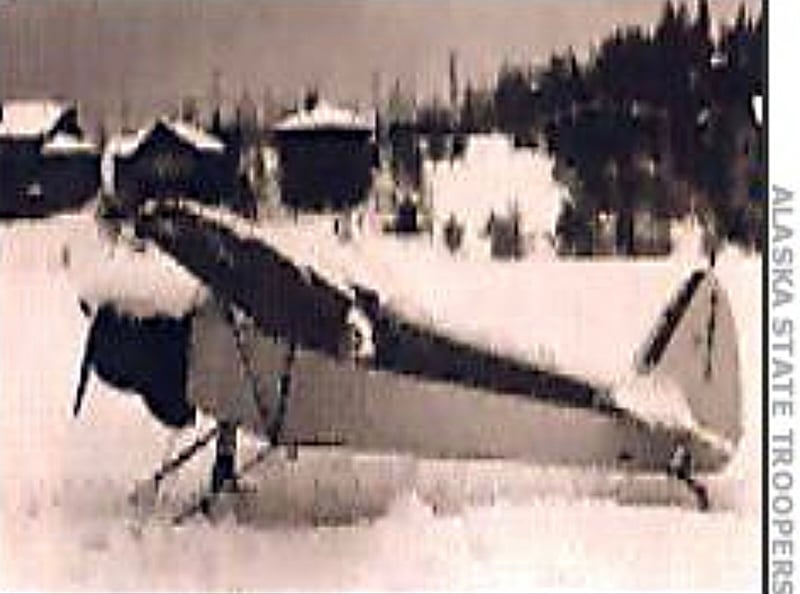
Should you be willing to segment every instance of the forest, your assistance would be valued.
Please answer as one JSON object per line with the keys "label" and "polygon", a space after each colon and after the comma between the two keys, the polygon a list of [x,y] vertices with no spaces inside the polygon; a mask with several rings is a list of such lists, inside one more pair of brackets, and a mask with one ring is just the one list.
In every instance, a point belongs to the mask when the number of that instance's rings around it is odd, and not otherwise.
{"label": "forest", "polygon": [[666,3],[656,24],[649,31],[639,27],[617,28],[596,46],[582,62],[572,50],[552,55],[544,65],[502,64],[493,88],[465,87],[455,110],[435,102],[421,105],[416,119],[420,132],[428,135],[431,157],[443,158],[441,138],[494,130],[512,134],[517,144],[546,150],[555,160],[555,177],[569,187],[571,198],[559,221],[557,235],[577,253],[589,252],[600,214],[612,214],[616,217],[615,240],[617,253],[634,254],[634,218],[643,211],[658,219],[669,220],[693,214],[702,222],[712,242],[730,241],[756,251],[762,248],[766,201],[765,146],[758,102],[765,92],[764,24],[761,15],[754,19],[741,5],[734,22],[722,24],[715,34],[707,0],[699,0],[692,14],[686,4]]}

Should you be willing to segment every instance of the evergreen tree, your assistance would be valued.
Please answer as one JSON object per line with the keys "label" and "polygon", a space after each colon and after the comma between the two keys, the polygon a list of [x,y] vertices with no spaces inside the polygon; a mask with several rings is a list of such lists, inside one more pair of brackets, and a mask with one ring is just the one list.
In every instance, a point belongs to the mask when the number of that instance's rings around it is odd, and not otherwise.
{"label": "evergreen tree", "polygon": [[617,214],[617,250],[633,253],[633,216],[641,208],[659,216],[680,216],[693,207],[706,212],[727,236],[739,240],[754,233],[745,229],[759,219],[758,207],[741,197],[759,186],[763,160],[760,134],[754,133],[751,103],[752,96],[763,91],[763,38],[761,20],[755,25],[742,7],[733,26],[724,30],[718,46],[712,40],[710,11],[707,0],[698,0],[696,18],[690,19],[686,5],[667,2],[652,33],[637,28],[617,29],[601,42],[587,63],[580,67],[571,51],[555,56],[534,76],[534,102],[522,102],[520,90],[527,84],[522,70],[505,67],[499,79],[496,103],[499,123],[535,124],[545,137],[547,149],[555,156],[558,170],[574,172],[567,177],[576,202],[562,220],[561,230],[574,236],[576,229],[592,228],[591,222],[601,211]]}

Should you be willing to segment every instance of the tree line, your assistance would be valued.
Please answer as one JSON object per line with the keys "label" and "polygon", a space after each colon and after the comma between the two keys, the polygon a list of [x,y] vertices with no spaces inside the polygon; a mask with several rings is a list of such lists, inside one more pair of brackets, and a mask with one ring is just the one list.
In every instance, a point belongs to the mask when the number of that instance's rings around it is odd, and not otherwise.
{"label": "tree line", "polygon": [[[569,187],[572,200],[564,210],[556,232],[576,252],[590,251],[600,213],[616,215],[615,239],[617,252],[635,253],[634,222],[636,213],[644,211],[663,220],[695,213],[714,239],[733,241],[758,250],[762,245],[766,201],[764,141],[754,107],[754,98],[764,95],[764,28],[762,16],[755,19],[741,6],[733,23],[724,24],[716,37],[712,33],[708,0],[699,0],[693,16],[686,5],[667,2],[651,31],[638,27],[617,28],[594,48],[586,60],[579,61],[573,50],[555,54],[542,66],[503,64],[492,89],[476,89],[467,85],[457,109],[436,103],[421,105],[417,119],[420,132],[440,141],[443,136],[498,130],[513,135],[516,144],[544,149],[555,158],[555,176]],[[445,156],[441,142],[429,142],[436,150],[433,158]]]}

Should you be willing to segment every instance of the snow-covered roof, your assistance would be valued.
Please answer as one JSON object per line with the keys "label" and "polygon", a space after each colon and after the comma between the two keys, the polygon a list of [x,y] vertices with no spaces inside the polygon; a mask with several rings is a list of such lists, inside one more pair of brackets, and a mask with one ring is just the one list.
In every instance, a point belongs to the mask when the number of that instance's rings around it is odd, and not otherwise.
{"label": "snow-covered roof", "polygon": [[134,154],[159,124],[163,125],[183,141],[202,151],[223,152],[225,147],[223,142],[211,134],[187,122],[160,118],[144,128],[132,133],[124,133],[116,135],[109,139],[106,149],[106,152],[116,156],[128,157]]}
{"label": "snow-covered roof", "polygon": [[51,140],[44,144],[42,151],[45,154],[65,154],[88,153],[95,153],[98,147],[93,143],[87,140],[81,139],[69,134],[61,133],[57,133]]}
{"label": "snow-covered roof", "polygon": [[334,106],[326,101],[320,100],[312,110],[300,110],[276,124],[274,128],[279,131],[326,129],[338,129],[370,131],[374,127],[368,119],[354,111]]}
{"label": "snow-covered roof", "polygon": [[183,140],[199,150],[217,152],[223,152],[225,147],[224,143],[217,137],[194,125],[184,121],[162,119],[160,122],[170,129]]}
{"label": "snow-covered roof", "polygon": [[33,138],[46,134],[51,131],[67,111],[74,108],[72,104],[50,100],[11,100],[3,103],[2,108],[2,119],[0,123],[0,137],[10,137]]}
{"label": "snow-covered roof", "polygon": [[110,137],[106,145],[105,153],[116,156],[129,156],[135,153],[141,143],[150,131],[150,127],[133,132],[123,132]]}

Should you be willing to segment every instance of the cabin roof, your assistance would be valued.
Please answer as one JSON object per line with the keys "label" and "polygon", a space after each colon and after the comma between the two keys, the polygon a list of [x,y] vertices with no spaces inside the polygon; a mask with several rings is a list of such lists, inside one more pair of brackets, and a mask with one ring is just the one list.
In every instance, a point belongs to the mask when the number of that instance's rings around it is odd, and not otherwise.
{"label": "cabin roof", "polygon": [[57,133],[51,140],[44,144],[41,151],[45,154],[76,154],[97,153],[97,146],[90,141],[78,138],[76,136],[63,133]]}
{"label": "cabin roof", "polygon": [[352,110],[337,107],[321,99],[311,110],[301,109],[276,124],[274,129],[278,131],[294,131],[328,129],[370,131],[373,127],[366,117]]}
{"label": "cabin roof", "polygon": [[159,118],[147,126],[135,132],[118,134],[109,140],[106,150],[115,156],[129,157],[138,151],[140,147],[159,125],[163,126],[182,141],[201,151],[214,152],[224,152],[225,144],[215,136],[188,122],[173,120],[165,118]]}
{"label": "cabin roof", "polygon": [[160,122],[170,129],[183,140],[200,150],[218,152],[224,151],[225,145],[220,139],[196,126],[187,122],[175,120],[166,120],[162,119]]}
{"label": "cabin roof", "polygon": [[142,129],[135,132],[124,132],[116,134],[110,137],[105,148],[106,153],[118,156],[129,156],[135,153],[145,136],[147,135],[148,129]]}
{"label": "cabin roof", "polygon": [[45,135],[50,132],[69,109],[74,109],[74,104],[52,100],[10,100],[2,103],[0,127],[0,137],[33,138]]}

